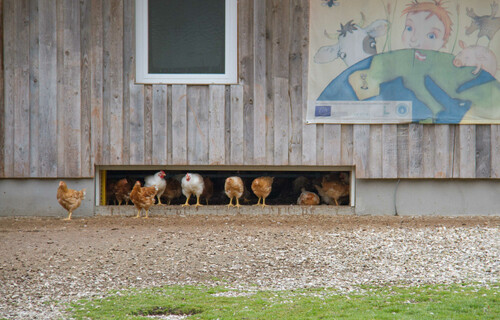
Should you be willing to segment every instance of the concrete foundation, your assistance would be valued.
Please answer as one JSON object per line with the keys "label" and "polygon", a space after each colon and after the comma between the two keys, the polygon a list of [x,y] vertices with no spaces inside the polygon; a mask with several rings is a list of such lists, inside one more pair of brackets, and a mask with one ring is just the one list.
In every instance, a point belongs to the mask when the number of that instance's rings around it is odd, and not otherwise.
{"label": "concrete foundation", "polygon": [[[228,209],[224,206],[205,206],[197,209],[193,207],[187,208],[176,206],[154,207],[150,213],[154,215],[169,214],[210,214],[231,213],[250,214],[265,213],[288,214],[347,214],[370,215],[394,215],[397,211],[398,215],[438,215],[451,216],[474,215],[500,215],[500,180],[361,180],[357,179],[355,187],[354,207],[344,206],[338,207],[322,205],[314,207],[302,207],[294,205],[284,206],[270,206],[264,209],[251,206],[244,206],[238,210],[234,208]],[[0,184],[0,216],[43,216],[64,217],[68,214],[57,202],[56,195],[59,179],[1,179]],[[96,193],[94,179],[64,179],[70,188],[77,189],[87,188],[87,195],[81,206],[74,213],[73,217],[85,217],[97,215],[135,215],[137,211],[131,206],[96,206]]]}

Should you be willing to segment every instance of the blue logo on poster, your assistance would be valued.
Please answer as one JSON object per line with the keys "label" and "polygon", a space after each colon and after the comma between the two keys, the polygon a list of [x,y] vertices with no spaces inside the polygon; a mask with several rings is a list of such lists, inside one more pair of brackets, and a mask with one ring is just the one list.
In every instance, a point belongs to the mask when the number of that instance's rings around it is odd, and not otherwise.
{"label": "blue logo on poster", "polygon": [[331,115],[331,106],[316,106],[315,111],[315,116],[318,117],[330,117]]}
{"label": "blue logo on poster", "polygon": [[399,116],[403,116],[407,114],[408,114],[408,107],[406,105],[402,104],[398,106],[397,107],[397,113]]}

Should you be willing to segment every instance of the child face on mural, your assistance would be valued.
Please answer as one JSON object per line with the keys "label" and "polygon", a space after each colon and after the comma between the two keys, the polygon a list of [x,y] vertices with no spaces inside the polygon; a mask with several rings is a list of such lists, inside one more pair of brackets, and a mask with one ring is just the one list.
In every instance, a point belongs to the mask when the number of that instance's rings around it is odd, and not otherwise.
{"label": "child face on mural", "polygon": [[428,11],[422,11],[418,12],[412,12],[407,14],[405,28],[402,34],[402,38],[403,44],[410,48],[415,48],[427,50],[439,50],[444,46],[445,40],[444,42],[445,27],[442,21],[434,14]]}

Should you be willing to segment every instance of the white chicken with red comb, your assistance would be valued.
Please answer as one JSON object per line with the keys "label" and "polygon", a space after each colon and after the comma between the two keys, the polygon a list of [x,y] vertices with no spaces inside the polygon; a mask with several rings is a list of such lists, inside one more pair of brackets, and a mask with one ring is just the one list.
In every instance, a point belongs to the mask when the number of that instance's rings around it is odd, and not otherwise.
{"label": "white chicken with red comb", "polygon": [[182,178],[181,185],[182,189],[182,193],[186,196],[186,203],[182,206],[189,206],[189,200],[192,194],[196,195],[197,200],[195,207],[202,206],[199,201],[200,197],[204,190],[204,181],[201,175],[194,173],[188,173]]}
{"label": "white chicken with red comb", "polygon": [[166,188],[166,180],[163,178],[166,176],[165,172],[162,170],[152,175],[145,177],[145,187],[149,187],[156,186],[157,188],[157,192],[156,196],[158,200],[158,205],[162,205],[160,198],[164,192]]}

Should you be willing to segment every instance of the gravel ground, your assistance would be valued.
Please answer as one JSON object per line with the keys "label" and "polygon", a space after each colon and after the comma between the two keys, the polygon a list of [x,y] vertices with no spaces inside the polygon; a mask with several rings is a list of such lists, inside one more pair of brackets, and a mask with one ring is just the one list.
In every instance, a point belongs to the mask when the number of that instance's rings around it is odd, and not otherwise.
{"label": "gravel ground", "polygon": [[388,284],[411,285],[466,282],[492,283],[500,280],[500,217],[415,217],[296,215],[195,215],[183,216],[156,216],[146,220],[127,217],[99,217],[74,220],[70,222],[52,218],[0,218],[0,318],[17,319],[67,319],[65,303],[82,298],[100,296],[108,290],[126,287],[147,287],[174,284],[194,284],[221,285],[238,288],[267,289],[286,289],[310,287],[334,287],[344,292],[353,291],[358,284]]}

